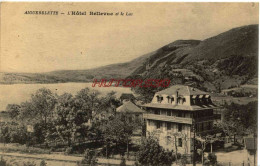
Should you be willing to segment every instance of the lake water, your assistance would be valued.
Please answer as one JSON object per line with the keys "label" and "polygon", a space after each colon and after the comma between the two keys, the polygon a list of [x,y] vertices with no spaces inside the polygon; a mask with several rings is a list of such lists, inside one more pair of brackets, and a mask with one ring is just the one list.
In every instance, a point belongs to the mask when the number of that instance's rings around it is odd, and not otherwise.
{"label": "lake water", "polygon": [[8,104],[20,104],[20,103],[30,99],[32,93],[33,94],[34,93],[39,89],[44,87],[50,89],[51,91],[60,95],[66,92],[74,95],[79,91],[82,89],[87,87],[91,89],[97,90],[101,92],[101,96],[111,91],[113,91],[117,92],[116,95],[118,97],[123,93],[132,93],[130,89],[131,88],[119,87],[92,87],[92,83],[58,83],[54,84],[12,84],[8,85],[0,84],[0,111],[6,110],[5,109]]}

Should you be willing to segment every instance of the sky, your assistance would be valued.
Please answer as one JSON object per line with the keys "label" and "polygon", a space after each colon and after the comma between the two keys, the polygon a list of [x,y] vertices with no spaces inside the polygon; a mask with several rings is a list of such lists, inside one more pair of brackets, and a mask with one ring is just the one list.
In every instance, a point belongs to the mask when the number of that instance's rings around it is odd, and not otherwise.
{"label": "sky", "polygon": [[[48,2],[50,3],[29,2],[25,3],[3,2],[0,7],[1,11],[0,56],[0,72],[47,72],[57,70],[77,70],[88,69],[115,63],[119,63],[126,62],[145,54],[153,51],[167,44],[180,39],[194,39],[203,40],[236,27],[252,24],[258,24],[259,18],[259,8],[258,3],[177,3],[170,2],[166,3],[119,3],[110,2],[104,3],[92,3],[88,2],[82,3],[66,3],[62,2],[58,3]],[[132,13],[132,16],[93,16],[89,15],[90,11],[95,12]],[[29,15],[23,14],[27,11],[40,11],[59,11],[58,15]],[[87,15],[66,15],[72,11],[86,11]],[[60,14],[63,11],[64,15]]]}

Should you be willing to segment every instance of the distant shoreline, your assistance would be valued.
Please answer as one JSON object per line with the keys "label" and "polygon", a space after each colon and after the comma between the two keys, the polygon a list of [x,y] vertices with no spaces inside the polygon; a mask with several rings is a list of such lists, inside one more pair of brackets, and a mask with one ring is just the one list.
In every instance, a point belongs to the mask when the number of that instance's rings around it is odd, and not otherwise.
{"label": "distant shoreline", "polygon": [[52,82],[0,82],[0,85],[6,85],[21,84],[52,84],[67,83],[92,83],[92,79],[91,81],[68,81],[60,82],[62,81]]}

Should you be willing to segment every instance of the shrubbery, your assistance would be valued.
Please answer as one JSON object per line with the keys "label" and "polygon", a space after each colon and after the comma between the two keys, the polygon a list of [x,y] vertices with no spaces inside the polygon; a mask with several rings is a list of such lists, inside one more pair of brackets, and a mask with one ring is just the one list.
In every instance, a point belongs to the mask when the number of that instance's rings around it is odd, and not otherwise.
{"label": "shrubbery", "polygon": [[3,159],[3,156],[1,156],[0,162],[0,166],[7,166],[7,164],[6,160]]}
{"label": "shrubbery", "polygon": [[42,160],[40,164],[40,166],[47,166],[47,162],[46,164],[45,160]]}
{"label": "shrubbery", "polygon": [[72,147],[67,147],[65,151],[66,156],[67,155],[72,154],[73,150],[72,151]]}
{"label": "shrubbery", "polygon": [[126,160],[123,156],[121,159],[120,166],[126,166]]}
{"label": "shrubbery", "polygon": [[208,158],[210,164],[213,165],[217,164],[217,155],[216,157],[215,153],[209,153]]}
{"label": "shrubbery", "polygon": [[137,154],[138,162],[143,166],[155,166],[153,165],[160,166],[171,166],[174,160],[176,160],[174,156],[172,151],[165,150],[160,146],[158,141],[150,136],[147,138],[143,139],[141,145],[140,149]]}
{"label": "shrubbery", "polygon": [[90,166],[95,166],[99,165],[97,163],[98,159],[97,161],[97,155],[95,151],[87,149],[85,152],[84,157],[82,161],[76,164],[79,166],[86,164]]}

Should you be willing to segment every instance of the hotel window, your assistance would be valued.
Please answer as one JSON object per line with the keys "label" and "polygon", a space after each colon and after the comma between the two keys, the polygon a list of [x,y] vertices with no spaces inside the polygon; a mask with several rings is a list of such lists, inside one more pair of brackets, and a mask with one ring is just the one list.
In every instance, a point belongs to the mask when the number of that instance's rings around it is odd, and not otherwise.
{"label": "hotel window", "polygon": [[168,103],[170,103],[170,98],[171,97],[167,96]]}
{"label": "hotel window", "polygon": [[197,96],[196,95],[192,95],[191,100],[191,105],[195,105],[196,104],[196,100]]}
{"label": "hotel window", "polygon": [[197,123],[195,126],[195,131],[198,132],[199,132],[199,125]]}
{"label": "hotel window", "polygon": [[209,130],[213,129],[213,122],[209,122]]}
{"label": "hotel window", "polygon": [[167,123],[167,130],[171,130],[171,123]]}
{"label": "hotel window", "polygon": [[155,114],[160,115],[160,110],[155,110]]}
{"label": "hotel window", "polygon": [[200,132],[204,130],[203,129],[202,123],[199,123],[198,126],[198,130],[196,131]]}
{"label": "hotel window", "polygon": [[174,99],[174,97],[171,97],[171,103],[173,103]]}
{"label": "hotel window", "polygon": [[186,100],[184,97],[182,100],[182,104],[187,101]]}
{"label": "hotel window", "polygon": [[182,112],[178,112],[178,117],[182,117]]}
{"label": "hotel window", "polygon": [[160,95],[155,96],[157,97],[157,102],[160,103],[163,101],[163,97]]}
{"label": "hotel window", "polygon": [[180,102],[180,97],[178,97],[177,100],[177,104],[181,103]]}
{"label": "hotel window", "polygon": [[204,123],[201,123],[201,131],[204,131],[205,130],[205,126]]}
{"label": "hotel window", "polygon": [[161,125],[162,125],[160,121],[157,121],[156,124],[156,128],[159,129],[160,129]]}
{"label": "hotel window", "polygon": [[181,147],[182,147],[182,138],[178,138],[178,146]]}
{"label": "hotel window", "polygon": [[171,116],[171,110],[167,110],[167,116]]}
{"label": "hotel window", "polygon": [[211,122],[207,122],[207,130],[211,130]]}
{"label": "hotel window", "polygon": [[182,124],[178,124],[178,132],[181,132],[182,130]]}
{"label": "hotel window", "polygon": [[157,102],[160,102],[160,96],[159,95],[155,96],[157,97]]}

